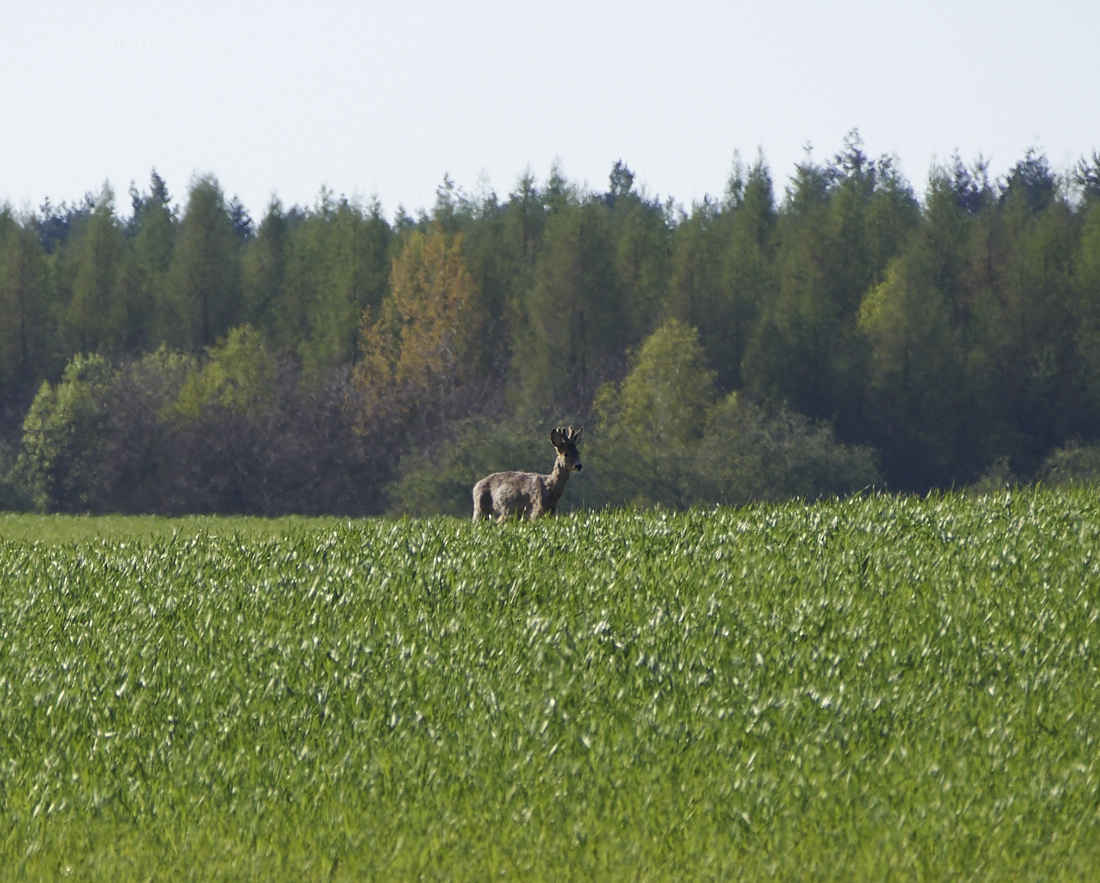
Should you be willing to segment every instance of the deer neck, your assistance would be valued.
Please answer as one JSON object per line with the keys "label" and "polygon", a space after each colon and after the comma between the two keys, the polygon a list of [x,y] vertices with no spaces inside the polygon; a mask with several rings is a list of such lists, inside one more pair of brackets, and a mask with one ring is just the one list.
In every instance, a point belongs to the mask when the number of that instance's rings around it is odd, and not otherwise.
{"label": "deer neck", "polygon": [[552,500],[556,503],[563,493],[565,485],[569,477],[571,470],[567,468],[564,461],[559,458],[555,463],[554,469],[547,477],[547,488],[550,494]]}

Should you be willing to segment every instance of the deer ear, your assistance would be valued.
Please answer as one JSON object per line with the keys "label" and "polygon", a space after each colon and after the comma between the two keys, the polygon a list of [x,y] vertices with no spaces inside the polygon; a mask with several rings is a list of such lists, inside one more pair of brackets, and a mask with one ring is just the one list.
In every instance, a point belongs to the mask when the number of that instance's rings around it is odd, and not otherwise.
{"label": "deer ear", "polygon": [[555,448],[561,448],[564,443],[561,429],[555,427],[550,434],[550,439]]}
{"label": "deer ear", "polygon": [[574,443],[579,440],[580,436],[583,431],[583,427],[579,428],[572,435],[571,439]]}

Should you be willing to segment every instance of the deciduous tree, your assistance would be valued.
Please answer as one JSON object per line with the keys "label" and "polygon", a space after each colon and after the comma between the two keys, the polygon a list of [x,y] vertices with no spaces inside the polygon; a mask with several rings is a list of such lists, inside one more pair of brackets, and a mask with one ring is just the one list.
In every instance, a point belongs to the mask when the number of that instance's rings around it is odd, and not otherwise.
{"label": "deciduous tree", "polygon": [[459,390],[471,380],[470,358],[476,343],[471,331],[470,304],[473,284],[461,253],[461,234],[452,238],[435,226],[426,233],[414,232],[409,236],[400,255],[393,262],[389,296],[382,303],[376,315],[370,309],[364,312],[361,328],[362,358],[355,370],[355,379],[367,409],[363,419],[368,423],[382,411],[391,408],[405,418],[415,415],[422,423],[434,415],[454,413]]}

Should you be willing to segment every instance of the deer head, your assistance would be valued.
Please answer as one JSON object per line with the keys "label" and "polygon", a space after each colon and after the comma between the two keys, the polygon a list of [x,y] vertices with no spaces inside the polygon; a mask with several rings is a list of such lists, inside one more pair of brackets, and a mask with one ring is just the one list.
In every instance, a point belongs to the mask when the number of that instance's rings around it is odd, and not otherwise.
{"label": "deer head", "polygon": [[584,427],[575,431],[571,427],[567,428],[554,428],[550,434],[550,439],[558,454],[557,463],[569,471],[581,471],[583,467],[576,444],[580,437]]}

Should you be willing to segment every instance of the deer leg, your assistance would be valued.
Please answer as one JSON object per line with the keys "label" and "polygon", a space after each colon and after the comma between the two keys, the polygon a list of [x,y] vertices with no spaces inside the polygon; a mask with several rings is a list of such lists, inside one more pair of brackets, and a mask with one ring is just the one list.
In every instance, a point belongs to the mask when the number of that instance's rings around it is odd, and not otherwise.
{"label": "deer leg", "polygon": [[475,488],[473,503],[474,508],[473,513],[473,520],[477,521],[490,518],[492,514],[492,495],[490,490],[486,488],[482,489]]}

